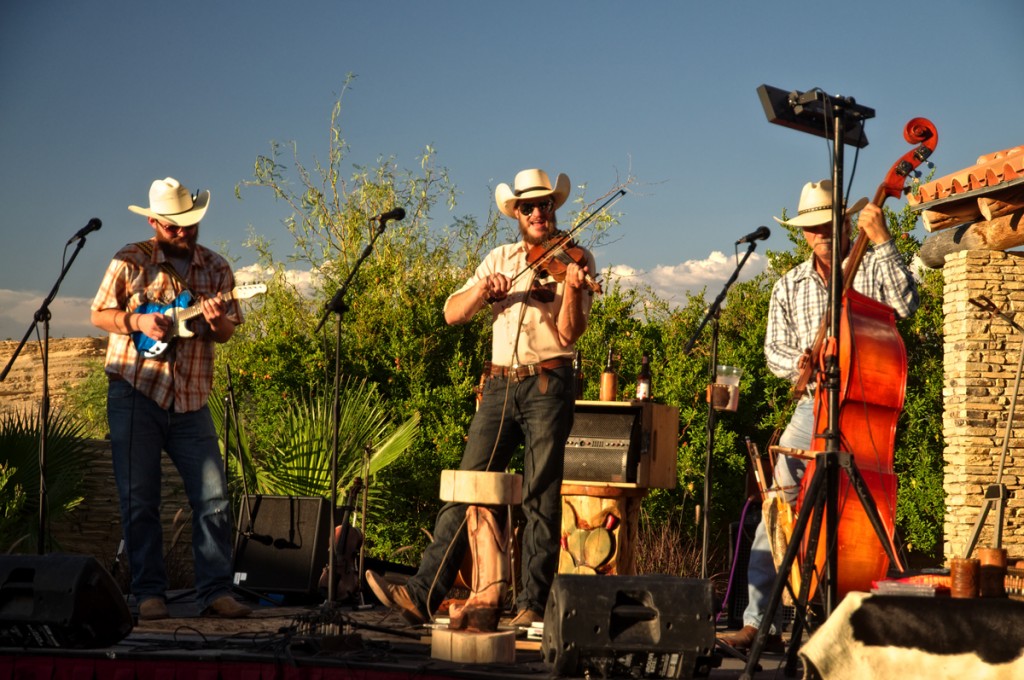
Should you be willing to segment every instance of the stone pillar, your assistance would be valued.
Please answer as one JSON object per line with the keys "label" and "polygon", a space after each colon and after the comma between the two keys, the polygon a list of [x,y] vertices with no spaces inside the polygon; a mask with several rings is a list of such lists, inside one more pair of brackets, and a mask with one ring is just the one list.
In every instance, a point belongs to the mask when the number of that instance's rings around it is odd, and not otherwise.
{"label": "stone pillar", "polygon": [[[999,309],[1024,327],[1024,285],[1024,253],[974,250],[948,255],[944,268],[944,357],[943,422],[945,473],[944,553],[947,558],[963,555],[983,507],[987,488],[996,483],[1019,357],[1024,336],[1003,319],[981,311],[969,300],[988,297]],[[1021,482],[1024,470],[1024,394],[1019,395],[1002,478],[1008,494],[1003,520],[1003,545],[1011,555],[1024,555],[1024,493]],[[997,518],[994,505],[986,520],[978,546],[992,546]]]}

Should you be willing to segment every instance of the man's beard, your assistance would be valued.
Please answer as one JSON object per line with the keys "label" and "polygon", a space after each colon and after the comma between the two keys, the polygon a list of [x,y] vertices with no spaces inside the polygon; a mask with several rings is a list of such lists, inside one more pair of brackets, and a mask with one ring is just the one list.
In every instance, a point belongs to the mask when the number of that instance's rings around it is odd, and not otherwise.
{"label": "man's beard", "polygon": [[197,238],[197,234],[192,237],[181,240],[171,240],[164,235],[158,233],[157,239],[159,247],[167,257],[190,257],[194,248],[195,242]]}
{"label": "man's beard", "polygon": [[530,235],[529,230],[520,223],[519,227],[523,241],[529,245],[534,246],[541,245],[546,242],[557,229],[557,220],[553,215],[548,221],[549,225],[548,230],[543,237],[539,238]]}

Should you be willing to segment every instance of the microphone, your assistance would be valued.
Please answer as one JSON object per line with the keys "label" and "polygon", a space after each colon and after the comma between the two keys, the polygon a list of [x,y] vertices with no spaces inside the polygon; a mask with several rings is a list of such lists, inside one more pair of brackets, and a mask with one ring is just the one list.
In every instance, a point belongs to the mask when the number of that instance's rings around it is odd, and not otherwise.
{"label": "microphone", "polygon": [[272,536],[262,534],[258,534],[253,532],[244,532],[243,535],[247,538],[254,541],[267,546],[272,545],[274,541]]}
{"label": "microphone", "polygon": [[382,228],[389,220],[400,220],[404,219],[406,213],[403,207],[397,207],[389,211],[380,214],[370,219],[378,220]]}
{"label": "microphone", "polygon": [[90,233],[91,233],[100,229],[102,225],[101,221],[97,218],[91,218],[86,226],[81,229],[72,237],[68,241],[66,245],[69,245],[75,241],[83,238]]}
{"label": "microphone", "polygon": [[764,226],[760,226],[754,231],[742,237],[736,241],[736,245],[744,243],[749,243],[754,241],[767,239],[770,235],[770,231],[768,227]]}

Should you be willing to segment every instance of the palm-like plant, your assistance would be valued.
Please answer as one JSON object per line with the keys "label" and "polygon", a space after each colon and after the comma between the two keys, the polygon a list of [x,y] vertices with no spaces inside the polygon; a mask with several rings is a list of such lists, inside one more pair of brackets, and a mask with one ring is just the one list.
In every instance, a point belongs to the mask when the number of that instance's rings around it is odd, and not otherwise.
{"label": "palm-like plant", "polygon": [[[304,397],[288,403],[270,451],[257,457],[249,450],[244,430],[232,421],[231,429],[239,438],[230,437],[233,449],[231,463],[234,467],[236,480],[245,473],[246,489],[253,494],[329,497],[331,486],[333,423],[332,414],[333,394]],[[417,414],[396,426],[387,415],[384,402],[365,380],[345,379],[339,389],[337,472],[337,491],[340,498],[356,477],[372,476],[398,459],[413,444],[420,418]],[[209,403],[216,423],[223,429],[225,409],[220,399],[212,398]],[[242,461],[243,470],[239,469],[238,459]]]}
{"label": "palm-like plant", "polygon": [[[38,412],[18,411],[5,412],[0,417],[0,527],[0,548],[6,550],[38,534],[40,472],[39,461],[41,420]],[[81,424],[65,412],[57,410],[50,412],[46,443],[46,516],[51,520],[60,518],[82,502],[81,488],[88,445]]]}

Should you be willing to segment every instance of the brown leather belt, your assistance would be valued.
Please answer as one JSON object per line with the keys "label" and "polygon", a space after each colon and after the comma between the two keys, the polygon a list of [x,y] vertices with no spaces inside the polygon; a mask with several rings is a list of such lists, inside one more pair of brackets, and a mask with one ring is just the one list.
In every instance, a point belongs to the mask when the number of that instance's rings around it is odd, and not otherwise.
{"label": "brown leather belt", "polygon": [[512,367],[491,365],[490,374],[493,377],[502,377],[509,378],[515,381],[519,381],[528,377],[540,375],[542,372],[554,370],[571,364],[571,359],[563,357],[542,361],[537,363]]}

